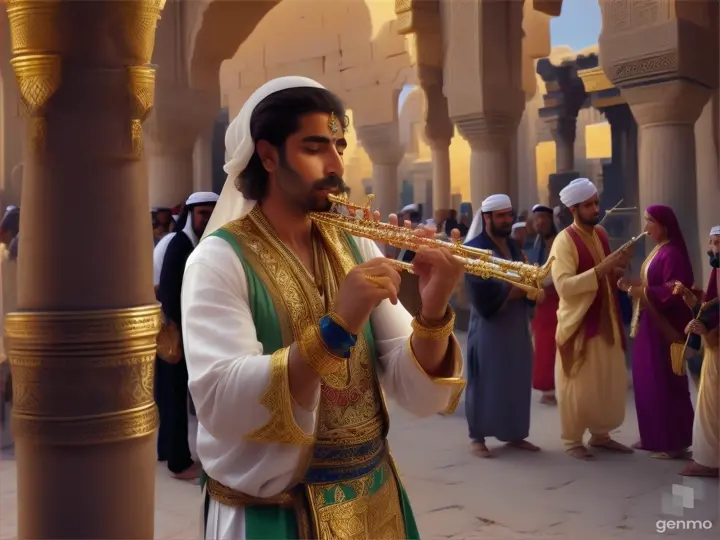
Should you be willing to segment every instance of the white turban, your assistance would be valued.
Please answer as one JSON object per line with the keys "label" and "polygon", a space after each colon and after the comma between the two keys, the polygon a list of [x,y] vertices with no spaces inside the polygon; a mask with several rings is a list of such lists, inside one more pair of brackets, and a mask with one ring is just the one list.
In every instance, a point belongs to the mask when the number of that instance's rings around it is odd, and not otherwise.
{"label": "white turban", "polygon": [[514,231],[521,228],[525,228],[526,226],[526,222],[517,222],[512,225],[512,230]]}
{"label": "white turban", "polygon": [[418,205],[414,204],[409,204],[402,208],[401,213],[411,212],[415,212],[419,211],[419,209]]}
{"label": "white turban", "polygon": [[710,236],[720,235],[720,225],[715,225],[717,226],[713,226],[710,231]]}
{"label": "white turban", "polygon": [[596,195],[598,192],[596,187],[588,178],[578,178],[569,183],[566,187],[561,190],[559,195],[562,203],[567,207],[571,207],[584,202]]}
{"label": "white turban", "polygon": [[225,135],[226,157],[226,163],[223,170],[227,173],[227,178],[216,206],[203,235],[203,239],[227,223],[241,217],[246,214],[253,208],[255,201],[249,201],[236,189],[235,180],[247,166],[255,150],[255,143],[252,139],[250,131],[250,123],[252,114],[259,103],[267,97],[275,93],[286,89],[307,87],[320,88],[325,88],[312,79],[296,76],[289,76],[271,80],[255,91],[245,103],[237,117],[230,124]]}
{"label": "white turban", "polygon": [[504,210],[512,208],[512,204],[510,199],[507,195],[503,194],[495,194],[489,196],[482,202],[481,207],[481,212],[490,212]]}
{"label": "white turban", "polygon": [[202,204],[210,204],[217,203],[219,197],[216,193],[212,192],[196,192],[191,194],[185,202],[185,205],[188,206]]}
{"label": "white turban", "polygon": [[486,198],[481,205],[481,209],[476,212],[465,239],[466,243],[477,237],[483,231],[483,213],[511,209],[512,205],[510,198],[504,194],[495,194]]}

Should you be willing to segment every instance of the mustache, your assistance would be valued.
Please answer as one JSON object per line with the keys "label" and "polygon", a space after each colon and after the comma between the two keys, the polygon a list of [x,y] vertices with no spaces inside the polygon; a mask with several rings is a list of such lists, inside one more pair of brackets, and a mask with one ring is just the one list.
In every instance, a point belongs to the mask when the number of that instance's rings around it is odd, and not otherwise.
{"label": "mustache", "polygon": [[325,189],[337,189],[341,193],[347,193],[349,190],[349,188],[341,176],[331,175],[319,180],[314,183],[314,189],[320,190]]}

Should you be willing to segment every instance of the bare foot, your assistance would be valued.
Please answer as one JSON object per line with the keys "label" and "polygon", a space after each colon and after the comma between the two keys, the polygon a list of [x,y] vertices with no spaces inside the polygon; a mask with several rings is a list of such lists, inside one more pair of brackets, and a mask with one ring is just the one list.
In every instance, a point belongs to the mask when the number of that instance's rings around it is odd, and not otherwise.
{"label": "bare foot", "polygon": [[471,451],[476,455],[483,458],[490,458],[494,457],[488,448],[485,443],[474,441],[471,445]]}
{"label": "bare foot", "polygon": [[690,455],[687,449],[683,450],[674,452],[655,452],[650,454],[650,457],[654,459],[670,460],[683,459],[687,459]]}
{"label": "bare foot", "polygon": [[607,441],[600,443],[590,443],[590,447],[599,448],[612,452],[627,454],[635,453],[633,449],[616,441],[612,439],[608,439]]}
{"label": "bare foot", "polygon": [[521,440],[517,441],[511,441],[505,444],[506,446],[515,448],[523,450],[535,452],[540,451],[539,447],[525,440]]}
{"label": "bare foot", "polygon": [[595,459],[593,454],[584,446],[579,446],[565,450],[567,454],[576,459],[584,461],[592,461]]}
{"label": "bare foot", "polygon": [[718,478],[720,471],[718,468],[712,468],[704,466],[693,461],[685,466],[679,474],[683,476],[700,477]]}
{"label": "bare foot", "polygon": [[201,464],[199,462],[195,462],[195,463],[183,471],[179,473],[172,473],[171,477],[175,479],[187,481],[194,481],[199,479],[202,468]]}
{"label": "bare foot", "polygon": [[557,400],[555,396],[549,395],[543,395],[540,400],[540,403],[544,405],[554,406],[557,405]]}

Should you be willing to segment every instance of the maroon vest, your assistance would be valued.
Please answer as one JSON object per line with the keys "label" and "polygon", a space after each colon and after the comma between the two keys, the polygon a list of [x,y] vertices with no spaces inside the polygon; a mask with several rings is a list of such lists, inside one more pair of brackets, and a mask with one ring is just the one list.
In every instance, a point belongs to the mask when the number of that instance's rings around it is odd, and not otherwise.
{"label": "maroon vest", "polygon": [[[566,343],[559,346],[560,352],[566,370],[569,374],[569,369],[578,359],[572,358],[575,340],[582,330],[585,342],[600,335],[603,321],[603,303],[606,299],[610,301],[609,309],[615,309],[617,323],[623,351],[626,347],[624,330],[622,325],[618,294],[617,284],[611,281],[609,276],[605,276],[599,285],[594,299],[576,333],[568,339]],[[586,244],[581,237],[579,232],[571,225],[566,230],[575,245],[578,255],[578,261],[577,274],[581,274],[594,268],[597,264]],[[601,227],[596,227],[595,229],[603,249],[605,258],[611,253],[607,232]],[[607,289],[604,285],[606,280],[610,287],[610,298],[606,295]]]}

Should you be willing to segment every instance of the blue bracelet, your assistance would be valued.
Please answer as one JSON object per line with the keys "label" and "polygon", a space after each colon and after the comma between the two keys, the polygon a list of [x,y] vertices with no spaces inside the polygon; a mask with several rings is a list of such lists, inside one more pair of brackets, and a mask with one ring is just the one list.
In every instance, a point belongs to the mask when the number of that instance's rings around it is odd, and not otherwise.
{"label": "blue bracelet", "polygon": [[351,350],[355,345],[357,340],[357,336],[350,333],[337,323],[328,315],[321,317],[319,322],[320,334],[327,348],[336,355],[341,356],[349,359]]}

